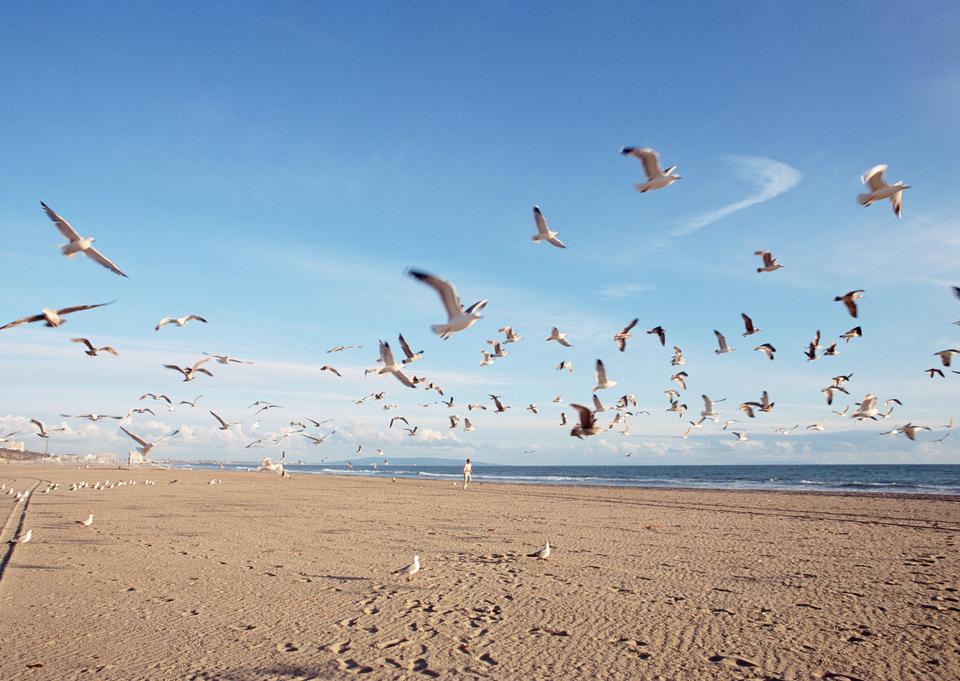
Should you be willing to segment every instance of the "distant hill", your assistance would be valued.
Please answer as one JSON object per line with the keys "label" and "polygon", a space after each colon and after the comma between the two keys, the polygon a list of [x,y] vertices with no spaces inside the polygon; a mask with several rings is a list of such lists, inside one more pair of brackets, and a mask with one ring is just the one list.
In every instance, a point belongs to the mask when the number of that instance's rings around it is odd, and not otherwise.
{"label": "distant hill", "polygon": [[35,461],[47,458],[49,456],[38,452],[13,450],[11,449],[0,448],[0,459],[5,459],[8,461]]}

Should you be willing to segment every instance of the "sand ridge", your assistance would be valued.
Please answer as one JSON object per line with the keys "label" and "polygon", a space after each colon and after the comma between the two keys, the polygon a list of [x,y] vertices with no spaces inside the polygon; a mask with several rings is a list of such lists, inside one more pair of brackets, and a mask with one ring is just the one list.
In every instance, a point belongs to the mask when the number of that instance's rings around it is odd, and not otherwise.
{"label": "sand ridge", "polygon": [[[0,678],[98,679],[523,678],[960,679],[957,534],[960,530],[960,500],[944,499],[476,484],[466,491],[447,482],[299,475],[293,477],[229,472],[86,469],[9,464],[0,473],[20,491],[44,479],[61,483],[57,491],[33,495],[23,526],[34,530],[33,542],[15,549],[0,583]],[[71,481],[137,480],[140,484],[99,491],[66,491]],[[421,556],[422,570],[412,578],[389,573],[410,562],[415,552]],[[548,539],[554,552],[547,561],[526,557]],[[89,529],[75,523],[91,511],[97,519]]]}

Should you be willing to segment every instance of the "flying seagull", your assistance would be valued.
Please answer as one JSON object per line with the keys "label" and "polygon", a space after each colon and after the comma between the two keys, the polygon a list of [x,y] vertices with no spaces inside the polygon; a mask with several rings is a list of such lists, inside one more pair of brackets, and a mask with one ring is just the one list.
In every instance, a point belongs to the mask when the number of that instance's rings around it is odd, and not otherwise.
{"label": "flying seagull", "polygon": [[902,200],[902,191],[911,187],[900,181],[893,185],[888,184],[883,177],[888,165],[880,164],[867,171],[861,178],[861,183],[869,187],[869,192],[857,195],[858,202],[865,207],[876,201],[889,198],[893,211],[897,217],[901,218]]}
{"label": "flying seagull", "polygon": [[232,425],[237,425],[242,422],[236,422],[228,423],[222,418],[210,409],[210,414],[220,423],[219,430],[225,431],[229,431]]}
{"label": "flying seagull", "polygon": [[516,333],[513,328],[509,326],[506,326],[499,329],[499,333],[500,332],[505,334],[505,339],[504,343],[513,343],[518,342],[523,337]]}
{"label": "flying seagull", "polygon": [[674,346],[674,355],[671,361],[671,366],[682,366],[686,364],[686,361],[683,355],[682,349],[678,346]]}
{"label": "flying seagull", "polygon": [[221,355],[203,352],[201,353],[214,359],[220,364],[227,365],[231,363],[240,364],[253,364],[253,361],[247,361],[234,358],[228,355]]}
{"label": "flying seagull", "polygon": [[120,355],[112,346],[95,347],[91,342],[91,341],[85,338],[72,338],[69,342],[85,344],[88,349],[83,352],[90,357],[96,357],[101,352],[106,352],[115,356]]}
{"label": "flying seagull", "polygon": [[551,334],[546,338],[546,342],[555,341],[564,346],[565,347],[573,347],[571,343],[566,340],[568,333],[561,333],[557,327],[552,327]]}
{"label": "flying seagull", "polygon": [[671,380],[678,384],[684,391],[686,388],[686,384],[685,380],[688,376],[687,372],[681,371],[671,376]]}
{"label": "flying seagull", "polygon": [[632,156],[640,160],[648,182],[635,184],[636,191],[643,193],[665,187],[682,178],[674,172],[677,168],[676,164],[662,171],[658,152],[650,148],[621,147],[620,154]]}
{"label": "flying seagull", "polygon": [[532,236],[533,243],[547,242],[559,248],[566,248],[564,244],[557,238],[558,234],[557,232],[549,230],[545,219],[538,206],[533,206],[533,212],[538,234]]}
{"label": "flying seagull", "polygon": [[740,313],[743,320],[745,331],[742,335],[745,337],[758,333],[762,330],[755,327],[751,318],[745,313]]}
{"label": "flying seagull", "polygon": [[198,321],[203,323],[207,323],[207,320],[195,314],[189,314],[179,318],[169,317],[165,317],[161,319],[155,327],[155,331],[159,331],[160,328],[169,324],[174,324],[179,327],[183,327],[190,321]]}
{"label": "flying seagull", "polygon": [[757,267],[757,273],[770,272],[778,270],[784,267],[783,265],[779,264],[775,258],[773,257],[771,252],[763,250],[759,250],[754,252],[755,255],[760,256],[763,260],[763,267]]}
{"label": "flying seagull", "polygon": [[410,380],[403,372],[401,366],[396,364],[393,354],[388,343],[380,340],[380,355],[383,365],[377,372],[380,375],[388,374],[393,374],[395,378],[409,388],[416,388]]}
{"label": "flying seagull", "polygon": [[852,290],[841,296],[836,296],[834,299],[835,302],[843,302],[850,315],[855,318],[858,316],[858,309],[856,301],[863,298],[864,290]]}
{"label": "flying seagull", "polygon": [[92,246],[95,240],[93,237],[81,237],[67,221],[41,201],[41,205],[46,214],[54,223],[63,236],[67,239],[68,243],[62,246],[61,251],[67,258],[71,258],[80,253],[85,255],[102,266],[123,277],[128,277],[124,272]]}
{"label": "flying seagull", "polygon": [[755,351],[760,351],[764,353],[771,361],[774,360],[774,354],[777,350],[771,344],[767,343],[761,345],[754,348]]}
{"label": "flying seagull", "polygon": [[412,351],[410,346],[404,338],[402,334],[399,334],[398,338],[402,350],[406,358],[402,362],[403,365],[407,365],[416,361],[423,357],[424,351],[422,350],[416,353]]}
{"label": "flying seagull", "polygon": [[856,326],[844,333],[839,336],[846,342],[850,342],[852,339],[862,337],[862,329],[860,326]]}
{"label": "flying seagull", "polygon": [[568,360],[562,360],[560,364],[555,368],[558,370],[562,370],[566,369],[571,375],[574,371],[572,363]]}
{"label": "flying seagull", "polygon": [[420,271],[408,270],[409,275],[430,286],[438,293],[444,306],[448,319],[446,324],[431,325],[431,330],[442,338],[447,339],[454,333],[467,329],[483,316],[478,313],[487,305],[487,300],[483,299],[464,309],[454,287],[450,282]]}
{"label": "flying seagull", "polygon": [[56,310],[45,308],[38,314],[21,318],[0,327],[0,331],[27,323],[31,323],[41,321],[45,321],[45,326],[51,328],[58,327],[67,321],[62,317],[75,312],[93,309],[111,304],[116,301],[99,304],[74,306]]}
{"label": "flying seagull", "polygon": [[212,377],[214,375],[208,370],[201,367],[202,364],[210,360],[209,356],[199,360],[189,367],[183,367],[173,364],[162,365],[166,368],[180,372],[184,377],[183,381],[188,382],[193,380],[196,378],[196,374],[201,373]]}
{"label": "flying seagull", "polygon": [[948,349],[932,353],[936,356],[939,356],[944,367],[951,367],[951,362],[953,355],[960,354],[960,350],[956,349]]}
{"label": "flying seagull", "polygon": [[662,346],[665,346],[665,341],[666,337],[664,328],[661,326],[657,326],[645,332],[648,334],[656,335],[660,341]]}
{"label": "flying seagull", "polygon": [[331,365],[322,365],[319,370],[322,371],[327,371],[332,373],[339,377],[342,377],[342,375],[336,368]]}
{"label": "flying seagull", "polygon": [[572,428],[570,432],[571,436],[581,439],[585,436],[590,436],[602,432],[603,428],[597,424],[594,412],[584,406],[576,404],[570,406],[578,412],[579,419],[579,423]]}
{"label": "flying seagull", "polygon": [[145,460],[151,450],[156,446],[165,440],[171,438],[179,433],[179,429],[151,443],[132,433],[122,426],[119,426],[121,430],[140,445],[137,449]]}
{"label": "flying seagull", "polygon": [[613,339],[618,345],[619,349],[622,353],[625,349],[627,339],[632,337],[630,331],[635,327],[638,322],[638,318],[635,318],[620,331],[614,334]]}
{"label": "flying seagull", "polygon": [[719,347],[715,352],[716,355],[732,352],[735,348],[728,346],[724,335],[718,331],[714,329],[714,333],[717,339]]}
{"label": "flying seagull", "polygon": [[610,388],[618,384],[616,381],[612,381],[607,378],[605,367],[601,359],[597,359],[595,367],[596,384],[591,391],[596,392],[597,390]]}
{"label": "flying seagull", "polygon": [[510,409],[510,406],[504,406],[500,400],[500,396],[490,394],[489,396],[493,401],[496,408],[494,413],[503,413],[509,409]]}
{"label": "flying seagull", "polygon": [[341,352],[348,349],[362,349],[363,346],[343,345],[338,345],[333,347],[326,351],[328,354],[336,352]]}
{"label": "flying seagull", "polygon": [[86,419],[94,422],[104,419],[124,420],[125,416],[118,416],[94,414],[78,415],[73,415],[61,414],[61,417],[66,418]]}

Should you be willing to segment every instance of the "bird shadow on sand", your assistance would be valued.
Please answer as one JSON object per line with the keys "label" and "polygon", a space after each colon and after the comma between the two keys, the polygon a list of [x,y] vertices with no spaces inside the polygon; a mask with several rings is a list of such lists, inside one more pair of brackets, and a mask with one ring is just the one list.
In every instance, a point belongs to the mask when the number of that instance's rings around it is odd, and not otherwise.
{"label": "bird shadow on sand", "polygon": [[290,665],[277,665],[272,667],[221,672],[202,672],[192,677],[206,681],[283,681],[291,680],[306,681],[314,679],[328,679],[333,678],[331,669],[323,670],[313,667]]}

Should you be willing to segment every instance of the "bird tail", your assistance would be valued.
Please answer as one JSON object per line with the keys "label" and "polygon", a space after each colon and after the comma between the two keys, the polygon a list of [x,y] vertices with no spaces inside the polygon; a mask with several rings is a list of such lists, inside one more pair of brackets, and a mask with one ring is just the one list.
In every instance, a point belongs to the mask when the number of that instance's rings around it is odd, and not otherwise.
{"label": "bird tail", "polygon": [[635,183],[634,186],[636,190],[637,191],[641,193],[645,193],[648,189],[647,185],[644,183]]}
{"label": "bird tail", "polygon": [[431,330],[436,334],[446,339],[449,334],[447,325],[431,325]]}
{"label": "bird tail", "polygon": [[868,206],[871,202],[871,194],[863,193],[865,194],[858,194],[857,201],[863,206]]}

